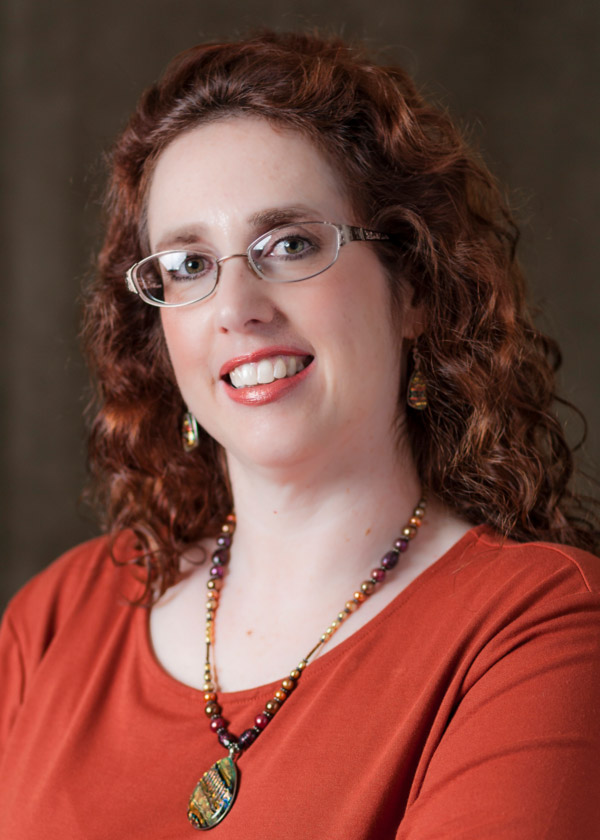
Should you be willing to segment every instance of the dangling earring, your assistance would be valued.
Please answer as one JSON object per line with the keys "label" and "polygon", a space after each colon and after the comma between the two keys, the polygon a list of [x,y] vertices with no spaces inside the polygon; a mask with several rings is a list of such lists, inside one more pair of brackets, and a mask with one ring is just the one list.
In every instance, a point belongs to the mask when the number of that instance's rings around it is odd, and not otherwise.
{"label": "dangling earring", "polygon": [[413,348],[413,358],[414,362],[413,371],[408,384],[407,399],[407,403],[413,410],[423,411],[428,407],[426,379],[421,371],[421,358],[418,350],[415,344]]}
{"label": "dangling earring", "polygon": [[188,409],[183,416],[181,432],[183,448],[185,452],[190,452],[197,448],[199,444],[199,431],[196,419]]}

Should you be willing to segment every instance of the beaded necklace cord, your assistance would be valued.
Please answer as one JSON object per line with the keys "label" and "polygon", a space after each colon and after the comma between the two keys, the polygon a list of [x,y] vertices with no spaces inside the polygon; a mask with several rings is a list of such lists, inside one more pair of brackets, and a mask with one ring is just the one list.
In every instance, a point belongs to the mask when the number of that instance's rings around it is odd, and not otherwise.
{"label": "beaded necklace cord", "polygon": [[280,687],[254,720],[254,725],[244,731],[237,737],[228,730],[218,699],[211,661],[211,653],[214,640],[214,620],[229,558],[236,520],[234,513],[228,516],[217,539],[217,548],[213,553],[207,588],[204,682],[203,687],[206,714],[210,720],[210,727],[229,754],[215,763],[199,780],[189,801],[187,817],[194,828],[200,830],[211,829],[225,818],[233,805],[239,782],[239,772],[234,761],[253,744],[296,687],[309,661],[327,642],[341,625],[384,581],[387,574],[397,565],[401,553],[406,551],[411,541],[416,535],[425,515],[426,500],[423,495],[391,549],[381,558],[380,563],[361,584],[320,637],[318,642],[281,683]]}

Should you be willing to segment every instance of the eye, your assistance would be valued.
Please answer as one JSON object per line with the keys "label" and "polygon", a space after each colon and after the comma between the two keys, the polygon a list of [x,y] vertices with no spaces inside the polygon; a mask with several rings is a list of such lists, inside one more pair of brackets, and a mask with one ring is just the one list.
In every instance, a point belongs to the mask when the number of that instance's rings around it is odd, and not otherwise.
{"label": "eye", "polygon": [[312,230],[309,222],[302,225],[287,226],[270,232],[255,242],[252,248],[252,256],[258,262],[268,260],[273,262],[304,259],[310,256],[316,256],[322,249],[320,238],[321,231],[317,229]]}
{"label": "eye", "polygon": [[309,242],[305,239],[299,236],[290,236],[276,242],[271,250],[271,256],[299,256],[306,252],[311,247]]}
{"label": "eye", "polygon": [[206,269],[206,261],[204,257],[200,255],[194,255],[189,257],[180,265],[179,271],[191,276],[201,273]]}
{"label": "eye", "polygon": [[160,263],[163,282],[182,282],[198,279],[212,272],[214,268],[214,259],[209,255],[192,252],[173,251],[162,254],[158,258]]}

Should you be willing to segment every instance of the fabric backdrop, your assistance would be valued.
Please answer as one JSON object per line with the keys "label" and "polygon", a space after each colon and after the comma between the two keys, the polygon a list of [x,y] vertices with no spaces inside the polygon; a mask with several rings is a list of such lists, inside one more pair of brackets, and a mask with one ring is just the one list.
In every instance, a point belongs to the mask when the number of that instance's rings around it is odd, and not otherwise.
{"label": "fabric backdrop", "polygon": [[[246,2],[194,0],[52,0],[3,0],[0,13],[1,116],[3,270],[0,312],[1,373],[0,607],[23,581],[75,542],[97,533],[98,526],[77,502],[85,477],[82,411],[86,400],[86,376],[77,345],[78,295],[98,244],[103,157],[144,87],[158,76],[171,56],[197,41],[234,36],[256,26],[291,29],[317,26],[325,31],[367,39],[386,61],[405,64],[423,87],[473,131],[495,173],[511,188],[512,201],[523,226],[522,258],[530,274],[534,300],[544,312],[541,323],[562,342],[564,354],[562,393],[581,407],[590,421],[587,453],[597,464],[600,453],[600,398],[596,387],[600,290],[598,282],[600,199],[598,101],[600,6],[595,0],[548,4],[545,0],[391,0],[329,2],[317,0],[250,0]],[[573,441],[580,437],[581,425],[570,417],[567,429]]]}

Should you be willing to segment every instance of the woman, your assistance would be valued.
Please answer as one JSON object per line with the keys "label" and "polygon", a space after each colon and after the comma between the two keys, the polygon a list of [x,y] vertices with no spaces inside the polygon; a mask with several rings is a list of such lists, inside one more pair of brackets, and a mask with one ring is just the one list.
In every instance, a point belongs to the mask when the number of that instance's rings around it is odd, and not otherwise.
{"label": "woman", "polygon": [[554,344],[530,322],[515,254],[516,232],[496,186],[445,116],[424,102],[402,70],[377,67],[353,47],[311,36],[266,34],[234,44],[198,46],[175,59],[160,82],[147,91],[115,149],[105,244],[87,306],[85,334],[101,395],[89,446],[110,536],[75,549],[24,588],[6,612],[2,648],[7,684],[2,712],[1,837],[35,837],[179,837],[197,827],[227,838],[578,838],[600,836],[598,748],[600,744],[600,571],[593,519],[568,487],[573,462],[552,409]]}

